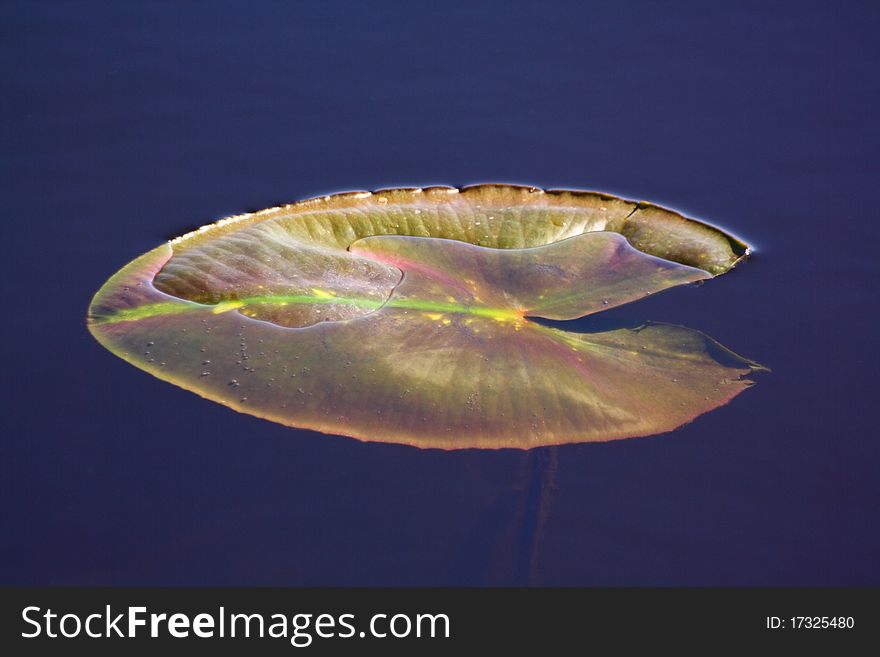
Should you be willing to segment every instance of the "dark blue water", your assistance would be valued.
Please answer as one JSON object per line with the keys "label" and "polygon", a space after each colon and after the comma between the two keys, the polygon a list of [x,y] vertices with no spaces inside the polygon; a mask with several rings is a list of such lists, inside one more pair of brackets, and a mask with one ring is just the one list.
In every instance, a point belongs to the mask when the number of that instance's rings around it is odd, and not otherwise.
{"label": "dark blue water", "polygon": [[[876,120],[880,86],[877,3],[585,3],[6,3],[0,6],[3,265],[0,584],[276,584],[819,585],[880,583],[880,494],[877,398],[880,230],[874,203],[880,160]],[[697,328],[774,370],[732,403],[671,434],[613,443],[522,452],[426,451],[296,431],[233,412],[152,378],[102,349],[87,333],[84,318],[90,296],[116,269],[164,239],[229,214],[343,189],[486,181],[589,188],[662,203],[724,226],[757,246],[756,257],[735,271],[696,289],[678,289],[615,311],[614,318],[667,321]]]}

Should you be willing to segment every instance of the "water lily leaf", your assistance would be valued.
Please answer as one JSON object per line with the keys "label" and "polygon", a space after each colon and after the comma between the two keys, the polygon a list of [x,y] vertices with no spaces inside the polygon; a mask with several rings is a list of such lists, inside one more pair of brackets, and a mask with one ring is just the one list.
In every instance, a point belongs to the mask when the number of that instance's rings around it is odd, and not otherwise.
{"label": "water lily leaf", "polygon": [[156,376],[235,409],[284,424],[364,439],[442,448],[517,447],[615,439],[666,432],[726,402],[752,383],[745,377],[758,367],[693,329],[657,324],[582,333],[550,327],[533,319],[568,320],[601,311],[677,285],[704,280],[730,269],[748,253],[743,243],[717,229],[653,205],[633,203],[605,195],[491,185],[459,189],[442,188],[341,194],[225,220],[154,249],[123,268],[96,295],[89,310],[89,330],[110,351]]}

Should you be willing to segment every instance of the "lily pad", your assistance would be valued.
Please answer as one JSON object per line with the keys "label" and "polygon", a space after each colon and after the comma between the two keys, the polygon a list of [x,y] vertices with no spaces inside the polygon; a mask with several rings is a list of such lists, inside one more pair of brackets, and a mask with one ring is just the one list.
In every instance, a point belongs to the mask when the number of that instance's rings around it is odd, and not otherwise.
{"label": "lily pad", "polygon": [[572,442],[602,441],[667,432],[732,399],[752,383],[746,376],[761,366],[734,354],[697,330],[658,324],[583,333],[554,328],[534,319],[567,320],[598,312],[678,285],[701,281],[726,272],[748,255],[747,245],[718,229],[659,207],[602,194],[498,185],[482,185],[459,189],[441,187],[338,194],[226,219],[155,248],[120,270],[97,293],[89,310],[89,329],[114,354],[164,380],[241,411],[287,425],[370,440],[443,448],[523,448]]}

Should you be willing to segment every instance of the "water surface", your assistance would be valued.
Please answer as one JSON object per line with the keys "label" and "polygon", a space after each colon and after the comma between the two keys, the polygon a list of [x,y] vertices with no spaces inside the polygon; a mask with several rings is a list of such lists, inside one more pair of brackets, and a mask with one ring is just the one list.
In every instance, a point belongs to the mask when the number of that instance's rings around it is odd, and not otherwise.
{"label": "water surface", "polygon": [[[0,582],[10,584],[351,584],[744,585],[880,584],[876,412],[879,223],[870,214],[878,171],[878,11],[873,3],[745,3],[712,7],[702,3],[445,3],[441,5],[318,3],[6,3],[0,8],[2,77],[4,300]],[[613,321],[657,320],[694,327],[773,369],[752,390],[673,433],[642,439],[521,452],[427,451],[296,431],[233,412],[140,373],[101,348],[87,333],[84,316],[91,295],[114,270],[164,239],[229,214],[343,189],[489,181],[588,188],[657,202],[723,226],[757,246],[755,258],[733,272],[696,289],[678,289],[608,313]]]}

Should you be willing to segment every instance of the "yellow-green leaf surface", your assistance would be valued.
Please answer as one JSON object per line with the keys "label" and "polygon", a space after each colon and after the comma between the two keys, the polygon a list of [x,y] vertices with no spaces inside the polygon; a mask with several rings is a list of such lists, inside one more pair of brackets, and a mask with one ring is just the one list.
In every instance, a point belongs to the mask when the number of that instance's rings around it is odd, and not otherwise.
{"label": "yellow-green leaf surface", "polygon": [[665,324],[578,334],[547,326],[533,319],[569,320],[601,311],[677,285],[703,280],[727,271],[748,254],[745,244],[715,228],[659,207],[600,194],[484,184],[468,188],[405,189],[335,195],[227,219],[156,248],[127,265],[100,289],[89,310],[89,330],[108,350],[156,376],[235,409],[284,424],[363,439],[442,448],[522,448],[561,443],[611,440],[668,431],[726,402],[752,383],[745,377],[759,366],[730,352],[697,331]]}

